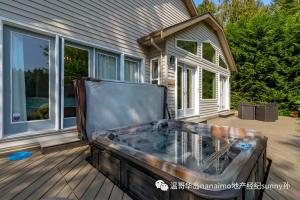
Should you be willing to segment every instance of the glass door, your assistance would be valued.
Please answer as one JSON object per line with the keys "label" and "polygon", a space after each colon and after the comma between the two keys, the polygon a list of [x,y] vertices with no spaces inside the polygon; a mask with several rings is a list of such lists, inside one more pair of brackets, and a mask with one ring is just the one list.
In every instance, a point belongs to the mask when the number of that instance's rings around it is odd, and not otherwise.
{"label": "glass door", "polygon": [[55,74],[54,59],[55,39],[50,37],[15,28],[8,26],[4,26],[4,66],[3,73],[5,74],[4,79],[4,128],[5,136],[13,135],[24,132],[34,132],[34,133],[55,128],[55,106],[56,102],[55,95]]}
{"label": "glass door", "polygon": [[61,110],[63,122],[62,120],[62,127],[65,128],[75,126],[76,118],[76,109],[75,98],[74,93],[73,80],[82,77],[89,77],[89,67],[90,63],[89,62],[91,54],[92,49],[75,44],[67,42],[63,42],[63,53],[62,74],[63,78],[61,82],[61,106],[62,110]]}
{"label": "glass door", "polygon": [[194,114],[195,112],[195,70],[193,67],[180,63],[178,63],[177,68],[177,116],[180,117],[190,116]]}
{"label": "glass door", "polygon": [[220,110],[225,110],[226,108],[226,77],[222,76],[220,76]]}

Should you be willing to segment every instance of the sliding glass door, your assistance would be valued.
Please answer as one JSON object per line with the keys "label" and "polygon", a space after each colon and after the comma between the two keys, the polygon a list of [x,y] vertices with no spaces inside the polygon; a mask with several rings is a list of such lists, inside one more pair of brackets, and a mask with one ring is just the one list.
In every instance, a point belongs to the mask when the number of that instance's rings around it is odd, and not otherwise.
{"label": "sliding glass door", "polygon": [[90,62],[89,61],[92,54],[92,49],[79,45],[68,42],[63,42],[63,47],[62,51],[63,55],[62,72],[63,81],[61,81],[62,85],[61,86],[61,106],[62,124],[62,128],[65,128],[75,126],[76,118],[76,107],[74,93],[73,80],[77,78],[84,77],[88,77],[89,75]]}
{"label": "sliding glass door", "polygon": [[6,136],[9,135],[23,132],[38,131],[55,128],[55,106],[56,102],[55,95],[55,83],[54,54],[54,38],[49,37],[27,31],[5,26],[4,29],[4,67],[3,71],[5,75],[3,78],[4,82],[3,86],[4,96],[4,131]]}

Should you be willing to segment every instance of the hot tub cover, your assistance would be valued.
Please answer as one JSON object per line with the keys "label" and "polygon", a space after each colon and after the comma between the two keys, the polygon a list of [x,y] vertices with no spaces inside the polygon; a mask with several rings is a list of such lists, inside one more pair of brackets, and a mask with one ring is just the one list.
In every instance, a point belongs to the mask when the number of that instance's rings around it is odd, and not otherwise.
{"label": "hot tub cover", "polygon": [[87,78],[89,79],[79,79],[74,81],[75,90],[75,94],[77,102],[77,126],[78,130],[82,135],[83,139],[91,141],[91,134],[96,131],[109,129],[150,122],[166,118],[166,87],[148,84],[142,84],[98,80]]}

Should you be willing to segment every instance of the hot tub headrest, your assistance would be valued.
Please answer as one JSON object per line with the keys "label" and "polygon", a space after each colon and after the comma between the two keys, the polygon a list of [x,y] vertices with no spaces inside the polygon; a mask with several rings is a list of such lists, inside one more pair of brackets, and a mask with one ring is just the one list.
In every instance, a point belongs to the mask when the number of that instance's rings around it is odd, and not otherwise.
{"label": "hot tub headrest", "polygon": [[82,137],[83,140],[90,140],[93,132],[100,130],[104,130],[123,127],[133,125],[154,121],[166,118],[166,111],[167,107],[166,102],[166,94],[167,92],[165,87],[147,84],[140,84],[106,81],[101,81],[93,79],[79,79],[74,81],[75,93],[77,104],[77,128]]}

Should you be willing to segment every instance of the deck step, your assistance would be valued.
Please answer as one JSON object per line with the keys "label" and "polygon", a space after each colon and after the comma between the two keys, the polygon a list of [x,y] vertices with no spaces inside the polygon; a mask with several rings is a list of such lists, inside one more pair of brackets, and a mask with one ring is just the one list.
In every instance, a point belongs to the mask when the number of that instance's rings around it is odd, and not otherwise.
{"label": "deck step", "polygon": [[231,117],[229,116],[234,116],[235,113],[233,112],[224,112],[226,113],[221,113],[220,112],[219,117],[224,118]]}
{"label": "deck step", "polygon": [[47,141],[43,141],[41,143],[40,141],[41,151],[43,154],[49,153],[55,151],[63,150],[71,148],[78,147],[85,144],[77,137],[66,137],[64,138],[56,139]]}
{"label": "deck step", "polygon": [[193,116],[189,117],[181,118],[180,120],[188,122],[202,123],[206,123],[207,122],[207,118],[202,118],[199,116]]}

